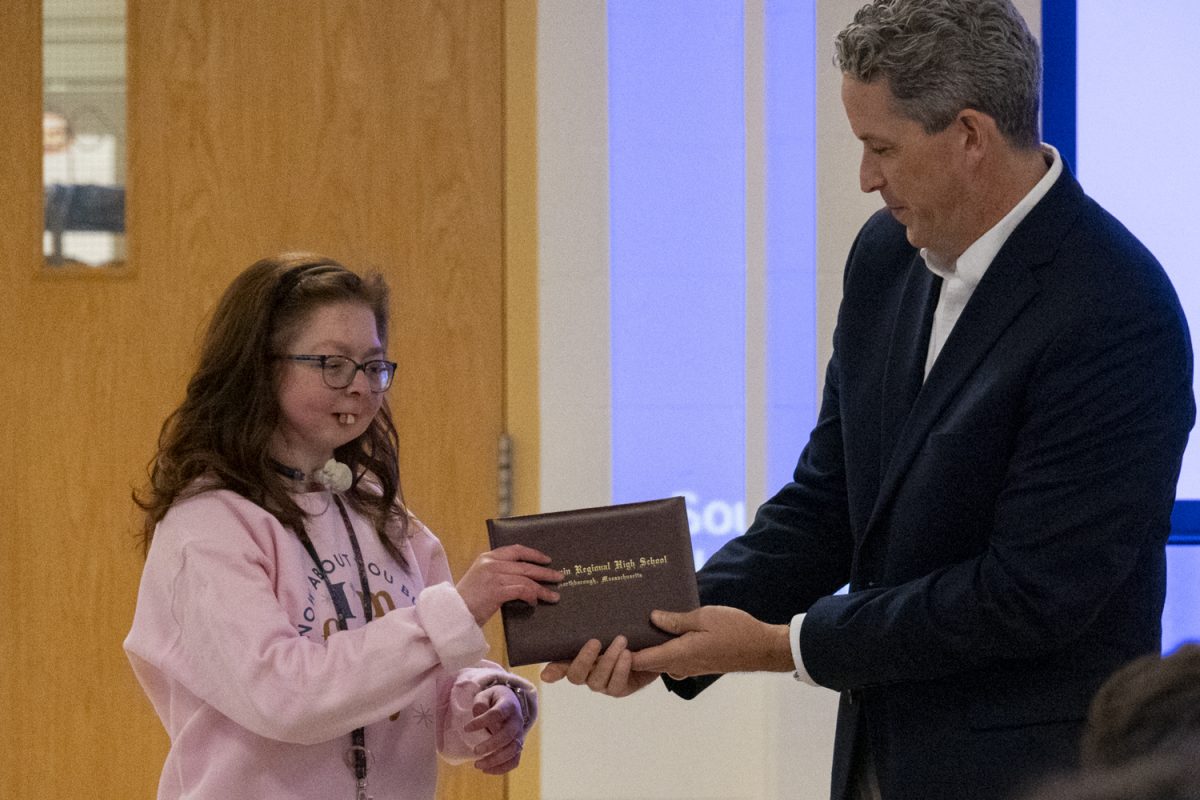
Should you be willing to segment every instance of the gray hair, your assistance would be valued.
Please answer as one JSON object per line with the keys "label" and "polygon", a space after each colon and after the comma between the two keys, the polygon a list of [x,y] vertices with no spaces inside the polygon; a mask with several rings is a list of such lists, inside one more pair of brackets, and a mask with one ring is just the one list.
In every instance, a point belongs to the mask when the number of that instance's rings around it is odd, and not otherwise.
{"label": "gray hair", "polygon": [[836,38],[835,64],[848,76],[865,83],[885,79],[901,113],[922,125],[927,134],[944,130],[964,108],[972,108],[993,117],[1002,135],[1015,147],[1030,148],[1038,146],[1041,70],[1040,47],[1010,0],[873,0],[858,11],[854,19]]}

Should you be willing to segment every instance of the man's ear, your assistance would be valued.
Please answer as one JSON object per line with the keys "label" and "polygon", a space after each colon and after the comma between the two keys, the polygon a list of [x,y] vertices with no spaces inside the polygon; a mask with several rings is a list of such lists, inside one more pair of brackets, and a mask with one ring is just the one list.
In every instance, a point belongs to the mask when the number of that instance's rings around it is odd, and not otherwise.
{"label": "man's ear", "polygon": [[982,160],[989,150],[995,147],[1000,134],[994,119],[989,115],[969,107],[959,112],[953,123],[961,139],[964,154],[970,162],[977,163]]}

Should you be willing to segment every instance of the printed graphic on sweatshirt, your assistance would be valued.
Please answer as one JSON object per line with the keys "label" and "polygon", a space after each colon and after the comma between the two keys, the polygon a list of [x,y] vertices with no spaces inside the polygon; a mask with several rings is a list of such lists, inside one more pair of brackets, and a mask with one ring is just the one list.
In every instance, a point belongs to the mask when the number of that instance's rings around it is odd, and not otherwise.
{"label": "printed graphic on sweatshirt", "polygon": [[[316,628],[324,640],[338,630],[336,614],[339,610],[348,621],[362,619],[361,611],[368,601],[362,590],[355,561],[351,553],[336,553],[331,557],[322,559],[321,568],[329,578],[333,608],[325,598],[327,591],[320,572],[314,564],[307,578],[309,585],[301,620],[296,623],[298,633],[307,637]],[[373,618],[379,618],[402,605],[409,606],[415,605],[417,592],[409,588],[405,573],[395,574],[393,566],[382,566],[374,561],[367,561],[366,568],[371,589],[370,601]],[[351,594],[357,602],[350,602]]]}

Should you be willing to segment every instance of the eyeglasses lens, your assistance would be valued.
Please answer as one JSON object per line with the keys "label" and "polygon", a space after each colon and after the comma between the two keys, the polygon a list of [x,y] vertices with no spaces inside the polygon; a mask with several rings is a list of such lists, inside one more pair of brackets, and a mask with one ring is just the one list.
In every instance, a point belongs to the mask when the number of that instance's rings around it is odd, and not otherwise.
{"label": "eyeglasses lens", "polygon": [[[346,357],[338,356],[330,356],[325,359],[323,369],[323,376],[326,384],[332,388],[344,388],[352,383],[360,365]],[[381,360],[366,362],[361,367],[367,379],[368,387],[373,391],[379,392],[385,390],[389,387],[392,377],[392,371],[389,363]]]}
{"label": "eyeglasses lens", "polygon": [[338,356],[330,356],[325,359],[323,367],[323,373],[326,384],[333,388],[344,388],[351,383],[357,370],[355,363],[346,358]]}
{"label": "eyeglasses lens", "polygon": [[376,361],[364,365],[364,371],[367,377],[369,387],[374,391],[382,391],[388,388],[391,382],[392,374],[390,365],[381,361]]}

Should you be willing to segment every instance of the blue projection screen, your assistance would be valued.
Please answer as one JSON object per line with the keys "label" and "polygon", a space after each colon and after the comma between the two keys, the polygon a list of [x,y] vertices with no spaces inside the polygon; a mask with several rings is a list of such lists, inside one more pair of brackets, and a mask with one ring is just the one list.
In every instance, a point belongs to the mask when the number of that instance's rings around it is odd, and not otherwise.
{"label": "blue projection screen", "polygon": [[745,146],[742,7],[740,3],[683,4],[612,0],[608,4],[611,265],[612,461],[614,503],[678,494],[686,497],[697,562],[703,562],[723,541],[744,531],[745,351]]}
{"label": "blue projection screen", "polygon": [[[746,184],[746,51],[742,3],[689,4],[612,0],[608,3],[612,377],[612,459],[614,503],[678,494],[686,499],[697,565],[746,528]],[[766,416],[769,491],[787,481],[816,416],[815,227],[815,4],[790,0],[768,0],[764,7],[764,55],[765,84],[766,227],[766,408],[755,411]]]}
{"label": "blue projection screen", "polygon": [[[1200,318],[1200,272],[1195,265],[1194,221],[1195,187],[1200,184],[1200,163],[1190,155],[1191,142],[1200,114],[1192,103],[1180,102],[1176,81],[1166,76],[1191,76],[1200,71],[1200,51],[1194,46],[1195,25],[1179,24],[1194,17],[1195,7],[1191,0],[1158,0],[1133,4],[1119,0],[1090,0],[1077,4],[1077,121],[1077,173],[1086,191],[1122,221],[1162,262],[1177,290],[1193,332],[1193,350]],[[1168,596],[1163,618],[1163,650],[1171,650],[1182,641],[1200,639],[1200,547],[1195,544],[1200,537],[1200,437],[1192,431],[1179,482],[1172,543],[1168,548]],[[1068,5],[1062,0],[1051,5]]]}

